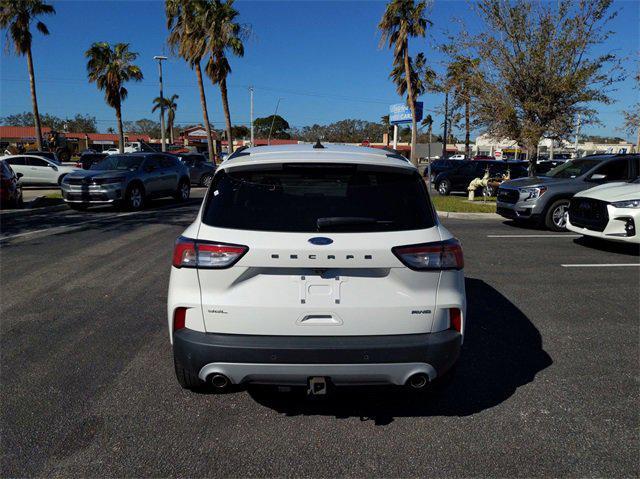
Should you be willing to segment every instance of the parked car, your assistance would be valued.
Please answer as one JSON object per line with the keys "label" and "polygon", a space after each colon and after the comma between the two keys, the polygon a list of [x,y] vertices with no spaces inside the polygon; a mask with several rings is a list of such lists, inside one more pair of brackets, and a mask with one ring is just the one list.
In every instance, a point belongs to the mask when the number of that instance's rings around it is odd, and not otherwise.
{"label": "parked car", "polygon": [[540,176],[545,174],[554,168],[566,162],[568,160],[546,160],[537,162],[536,167],[536,174]]}
{"label": "parked car", "polygon": [[463,154],[453,154],[455,155],[448,156],[447,159],[452,160],[466,160],[466,156]]}
{"label": "parked car", "polygon": [[84,169],[89,169],[94,164],[99,163],[105,159],[108,155],[105,153],[87,152],[83,152],[80,157],[75,166]]}
{"label": "parked car", "polygon": [[467,192],[467,189],[471,181],[476,178],[483,178],[486,168],[489,168],[490,176],[493,178],[502,176],[509,171],[511,178],[518,178],[527,175],[526,164],[522,162],[507,162],[495,160],[469,160],[462,162],[456,162],[458,166],[447,170],[437,175],[433,181],[440,195],[448,195],[453,191]]}
{"label": "parked car", "polygon": [[640,244],[640,176],[633,181],[601,185],[578,193],[571,199],[569,207],[566,226],[568,230],[588,236],[614,241]]}
{"label": "parked car", "polygon": [[253,383],[307,385],[311,393],[323,393],[327,384],[382,384],[408,385],[419,390],[433,380],[446,374],[457,360],[465,330],[466,306],[461,245],[439,221],[417,169],[409,162],[383,150],[357,146],[319,145],[262,146],[232,154],[215,174],[199,215],[175,242],[168,294],[168,325],[177,379],[184,388],[199,388],[207,383],[220,391],[234,384]]}
{"label": "parked car", "polygon": [[24,153],[26,153],[26,154],[45,158],[51,161],[57,165],[61,165],[62,162],[60,160],[55,152],[35,150],[30,150]]}
{"label": "parked car", "polygon": [[189,199],[190,189],[189,173],[187,167],[173,155],[157,153],[133,153],[135,154],[113,155],[109,156],[99,163],[95,164],[88,170],[78,170],[66,176],[61,184],[64,201],[73,209],[82,209],[95,204],[114,204],[134,211],[144,206],[145,200],[165,196],[172,196],[180,202]]}
{"label": "parked car", "polygon": [[185,154],[180,156],[181,161],[188,167],[190,175],[191,183],[193,185],[198,185],[208,187],[210,184],[217,166],[212,163],[207,161],[207,158],[201,154]]}
{"label": "parked car", "polygon": [[[436,160],[431,160],[431,179],[435,178],[438,174],[449,169],[459,166],[459,162],[455,160],[443,159]],[[423,175],[425,179],[429,180],[429,169],[428,167],[424,169]]]}
{"label": "parked car", "polygon": [[103,154],[104,153],[108,155],[118,154],[120,153],[118,148],[108,148],[110,149],[103,150]]}
{"label": "parked car", "polygon": [[10,207],[13,208],[18,208],[22,206],[23,202],[22,187],[18,181],[22,177],[22,173],[15,173],[6,161],[0,160],[0,208]]}
{"label": "parked car", "polygon": [[6,161],[16,173],[21,173],[20,182],[23,185],[59,185],[64,177],[68,174],[78,170],[76,167],[62,165],[58,164],[47,158],[39,156],[24,154],[26,155],[13,155],[0,158]]}
{"label": "parked car", "polygon": [[497,201],[497,213],[506,218],[531,222],[555,231],[562,231],[566,229],[566,213],[572,197],[577,193],[603,183],[626,181],[636,177],[640,168],[639,161],[640,155],[594,155],[568,161],[551,170],[544,176],[516,179],[503,183],[498,190]]}

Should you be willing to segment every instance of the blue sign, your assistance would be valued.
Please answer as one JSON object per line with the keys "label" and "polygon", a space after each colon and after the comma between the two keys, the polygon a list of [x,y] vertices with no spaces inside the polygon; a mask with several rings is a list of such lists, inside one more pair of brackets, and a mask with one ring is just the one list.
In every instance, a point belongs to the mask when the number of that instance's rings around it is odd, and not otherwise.
{"label": "blue sign", "polygon": [[[389,115],[389,120],[391,124],[412,123],[412,118],[411,111],[408,105],[403,103],[399,103],[390,106]],[[422,120],[423,114],[423,102],[416,102],[416,121],[418,122]]]}

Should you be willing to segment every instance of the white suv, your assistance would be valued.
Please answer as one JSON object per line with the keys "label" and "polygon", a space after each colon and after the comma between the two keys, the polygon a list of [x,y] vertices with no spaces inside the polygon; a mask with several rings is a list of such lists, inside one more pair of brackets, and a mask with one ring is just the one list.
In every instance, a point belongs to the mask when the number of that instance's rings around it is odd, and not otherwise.
{"label": "white suv", "polygon": [[406,384],[419,390],[449,370],[457,361],[465,329],[465,294],[462,250],[459,242],[440,224],[418,170],[402,156],[379,149],[321,144],[312,145],[294,145],[250,148],[232,154],[217,170],[197,218],[176,241],[168,295],[168,323],[178,381],[185,388],[197,388],[207,383],[220,391],[233,384],[249,383],[310,386],[311,393],[324,393],[327,384]]}

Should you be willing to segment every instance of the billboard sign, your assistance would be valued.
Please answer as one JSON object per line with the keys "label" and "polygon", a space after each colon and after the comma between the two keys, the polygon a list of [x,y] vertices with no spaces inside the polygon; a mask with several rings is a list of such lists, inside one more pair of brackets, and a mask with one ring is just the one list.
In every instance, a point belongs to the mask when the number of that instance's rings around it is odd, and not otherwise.
{"label": "billboard sign", "polygon": [[[391,124],[411,123],[412,119],[411,112],[409,106],[403,103],[398,103],[390,106],[389,115],[389,120]],[[423,102],[416,102],[416,121],[418,122],[422,120],[423,112]]]}

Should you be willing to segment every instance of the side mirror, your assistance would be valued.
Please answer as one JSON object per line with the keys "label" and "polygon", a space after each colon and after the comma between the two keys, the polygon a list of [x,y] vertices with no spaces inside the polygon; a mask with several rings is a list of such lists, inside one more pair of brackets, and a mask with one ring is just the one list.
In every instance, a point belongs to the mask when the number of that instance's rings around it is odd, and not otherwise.
{"label": "side mirror", "polygon": [[588,180],[596,182],[605,180],[607,177],[608,176],[604,174],[600,174],[596,173],[596,174],[591,175],[590,179]]}
{"label": "side mirror", "polygon": [[16,172],[16,178],[19,179],[23,177],[24,176],[23,173],[18,172],[17,174]]}

